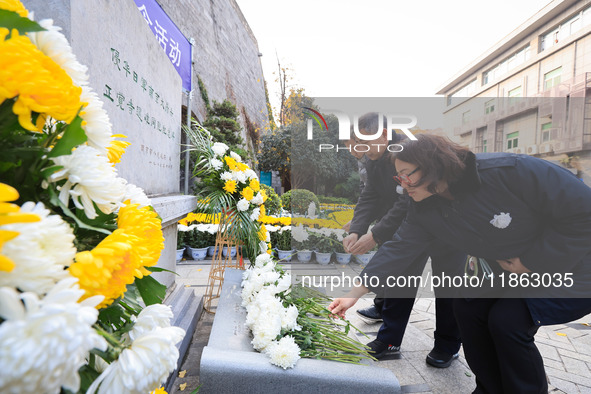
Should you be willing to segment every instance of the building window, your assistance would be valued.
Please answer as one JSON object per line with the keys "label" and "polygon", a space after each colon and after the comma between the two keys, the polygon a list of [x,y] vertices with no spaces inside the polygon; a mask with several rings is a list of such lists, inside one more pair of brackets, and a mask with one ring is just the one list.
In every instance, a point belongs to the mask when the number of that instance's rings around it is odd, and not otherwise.
{"label": "building window", "polygon": [[551,88],[560,84],[561,79],[562,67],[559,67],[545,74],[544,75],[544,90],[548,90]]}
{"label": "building window", "polygon": [[482,73],[482,84],[483,86],[493,81],[497,80],[509,72],[513,69],[529,60],[530,56],[530,47],[529,45],[515,52],[494,67]]}
{"label": "building window", "polygon": [[485,110],[485,114],[488,114],[494,112],[495,108],[495,99],[493,99],[486,101],[484,104]]}
{"label": "building window", "polygon": [[452,100],[456,98],[463,98],[472,97],[473,95],[476,91],[477,84],[477,80],[475,79],[470,82],[458,90],[447,97],[447,104],[449,107],[452,103]]}
{"label": "building window", "polygon": [[509,101],[509,105],[513,105],[517,102],[519,97],[522,97],[522,88],[523,87],[519,86],[515,88],[510,90],[508,93]]}
{"label": "building window", "polygon": [[486,153],[487,151],[487,140],[483,140],[483,152]]}
{"label": "building window", "polygon": [[462,125],[463,125],[467,124],[470,120],[470,111],[467,111],[462,114]]}
{"label": "building window", "polygon": [[557,44],[577,32],[583,27],[591,24],[591,20],[590,16],[591,12],[591,6],[590,6],[570,18],[540,37],[540,51],[543,51]]}
{"label": "building window", "polygon": [[518,146],[518,141],[519,131],[515,131],[517,132],[509,133],[507,136],[507,150],[515,148]]}
{"label": "building window", "polygon": [[552,127],[552,122],[550,122],[542,124],[541,128],[542,134],[541,136],[542,142],[548,142],[550,139],[550,130]]}

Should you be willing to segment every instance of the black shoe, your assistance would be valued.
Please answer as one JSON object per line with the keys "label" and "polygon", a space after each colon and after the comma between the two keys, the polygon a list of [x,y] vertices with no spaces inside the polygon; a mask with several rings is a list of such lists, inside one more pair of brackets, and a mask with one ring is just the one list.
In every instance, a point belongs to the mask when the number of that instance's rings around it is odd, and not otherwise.
{"label": "black shoe", "polygon": [[363,309],[357,310],[357,313],[365,323],[369,324],[373,324],[383,322],[383,320],[380,311],[378,311],[374,304],[371,306]]}
{"label": "black shoe", "polygon": [[400,346],[387,345],[377,339],[368,343],[367,346],[371,349],[367,352],[376,359],[380,359],[387,355],[399,353],[400,349]]}
{"label": "black shoe", "polygon": [[459,353],[450,354],[438,351],[434,349],[426,356],[426,363],[434,367],[439,368],[446,368],[450,366],[453,361],[459,357]]}

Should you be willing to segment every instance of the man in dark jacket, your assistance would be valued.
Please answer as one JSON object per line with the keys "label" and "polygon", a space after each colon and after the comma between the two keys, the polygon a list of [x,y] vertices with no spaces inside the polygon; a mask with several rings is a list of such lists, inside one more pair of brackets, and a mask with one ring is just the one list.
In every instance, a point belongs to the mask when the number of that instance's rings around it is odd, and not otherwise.
{"label": "man in dark jacket", "polygon": [[[352,132],[352,137],[360,150],[364,150],[366,157],[367,181],[357,203],[350,229],[350,234],[343,241],[344,249],[354,254],[362,254],[391,239],[406,216],[409,202],[409,198],[398,193],[393,178],[396,174],[390,151],[395,151],[397,143],[401,140],[400,136],[394,133],[390,142],[387,138],[387,132],[384,127],[379,138],[370,141],[360,140]],[[402,294],[405,298],[375,298],[374,305],[358,312],[364,320],[373,319],[375,321],[384,320],[376,339],[368,344],[377,359],[390,353],[398,351],[414,304],[416,290]],[[457,356],[460,345],[459,331],[452,313],[452,300],[436,298],[436,316],[435,345],[426,360],[429,365],[442,368],[448,367]],[[465,258],[464,254],[447,247],[441,247],[430,250],[434,272],[439,272],[446,264],[459,265]],[[378,113],[369,113],[359,119],[358,126],[361,133],[367,135],[378,129]],[[410,275],[420,275],[428,258],[427,252],[416,258],[415,262],[405,274]],[[369,226],[375,220],[376,224],[368,231]]]}

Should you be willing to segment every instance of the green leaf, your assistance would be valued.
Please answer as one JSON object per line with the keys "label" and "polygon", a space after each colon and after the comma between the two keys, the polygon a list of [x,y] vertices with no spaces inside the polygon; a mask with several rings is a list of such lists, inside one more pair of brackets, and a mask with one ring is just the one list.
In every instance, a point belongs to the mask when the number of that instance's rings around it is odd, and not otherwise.
{"label": "green leaf", "polygon": [[67,127],[61,139],[57,142],[55,146],[52,150],[48,155],[48,157],[54,157],[71,154],[72,149],[82,144],[87,141],[87,137],[84,131],[81,126],[82,120],[81,116],[77,116]]}
{"label": "green leaf", "polygon": [[98,378],[100,374],[96,371],[87,365],[83,365],[79,370],[79,374],[81,379],[80,386],[80,392],[86,392],[92,383]]}
{"label": "green leaf", "polygon": [[85,223],[76,216],[59,198],[52,187],[49,187],[47,190],[49,191],[51,203],[55,205],[60,207],[63,211],[65,215],[75,220],[76,224],[81,228],[94,231],[108,235],[110,235],[111,231],[104,229],[96,227],[91,226]]}
{"label": "green leaf", "polygon": [[52,166],[44,169],[41,171],[41,175],[45,178],[47,178],[52,174],[64,168],[63,166],[57,165],[56,166]]}
{"label": "green leaf", "polygon": [[140,294],[144,302],[147,306],[154,304],[161,303],[164,298],[166,291],[166,286],[158,282],[157,280],[150,276],[145,276],[141,279],[137,278],[135,279],[135,283]]}
{"label": "green leaf", "polygon": [[33,32],[44,31],[46,30],[37,23],[25,17],[21,17],[17,12],[0,9],[0,27],[8,28],[10,32],[13,29],[17,29],[20,35],[24,34],[28,32]]}
{"label": "green leaf", "polygon": [[146,269],[152,272],[168,272],[174,274],[178,276],[180,276],[179,274],[173,271],[159,267],[146,267]]}

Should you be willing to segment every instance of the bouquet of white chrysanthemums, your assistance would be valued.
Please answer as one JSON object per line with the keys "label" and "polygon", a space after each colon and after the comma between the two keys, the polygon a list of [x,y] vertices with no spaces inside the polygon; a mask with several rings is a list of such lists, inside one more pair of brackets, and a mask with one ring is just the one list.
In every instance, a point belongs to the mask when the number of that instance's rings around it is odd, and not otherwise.
{"label": "bouquet of white chrysanthemums", "polygon": [[294,367],[300,357],[321,358],[350,363],[359,363],[363,358],[374,359],[367,351],[367,347],[347,335],[351,327],[360,332],[349,322],[336,317],[330,313],[326,307],[331,300],[317,291],[299,286],[292,286],[292,276],[276,264],[271,256],[265,253],[258,256],[252,266],[244,272],[242,286],[242,304],[247,310],[246,324],[253,334],[252,344],[254,349],[269,356],[271,363],[285,369]]}

